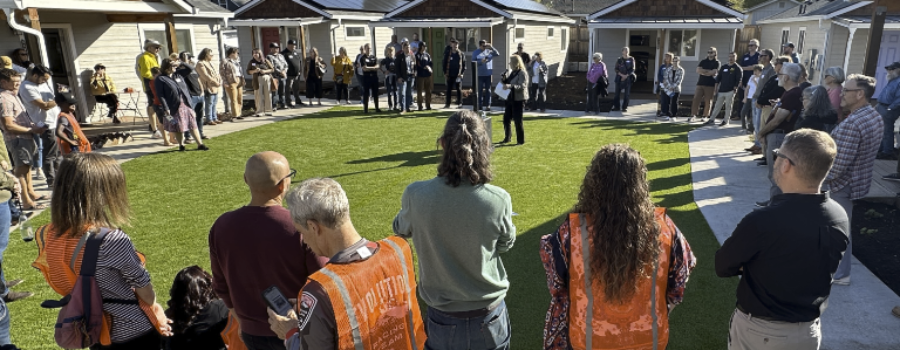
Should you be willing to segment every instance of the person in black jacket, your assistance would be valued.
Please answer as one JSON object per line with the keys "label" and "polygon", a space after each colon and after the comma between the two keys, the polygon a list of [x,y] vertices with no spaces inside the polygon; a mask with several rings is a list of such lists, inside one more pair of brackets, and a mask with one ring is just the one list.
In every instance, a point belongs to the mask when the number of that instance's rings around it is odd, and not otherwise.
{"label": "person in black jacket", "polygon": [[370,96],[374,101],[376,112],[380,113],[381,111],[379,107],[378,94],[379,90],[378,71],[380,68],[376,55],[371,54],[371,47],[368,43],[364,45],[363,52],[358,61],[362,74],[362,80],[361,81],[363,89],[363,99],[364,113],[368,114],[368,108]]}
{"label": "person in black jacket", "polygon": [[443,60],[443,70],[447,87],[445,109],[450,107],[452,96],[452,91],[456,88],[456,92],[458,108],[462,107],[461,83],[466,69],[465,53],[458,49],[459,44],[456,39],[451,39],[450,44],[450,50],[445,52]]}
{"label": "person in black jacket", "polygon": [[165,121],[165,129],[169,132],[176,134],[180,152],[185,150],[184,141],[184,132],[189,131],[197,140],[198,150],[208,150],[207,146],[203,144],[201,137],[198,131],[194,111],[190,108],[191,98],[184,78],[175,72],[180,63],[177,59],[166,58],[160,68],[161,74],[154,82],[157,95],[161,104],[160,110],[164,115],[161,119]]}
{"label": "person in black jacket", "polygon": [[412,77],[411,70],[414,66],[414,60],[408,55],[409,47],[409,42],[403,42],[400,51],[396,55],[395,64],[397,77],[397,81],[399,89],[399,101],[400,113],[403,114],[410,112],[409,108],[411,104],[411,85],[412,81],[410,81]]}
{"label": "person in black jacket", "polygon": [[[199,75],[196,70],[196,66],[193,60],[193,55],[189,52],[185,51],[180,53],[179,58],[181,62],[175,73],[180,75],[184,80],[189,92],[191,99],[191,108],[194,110],[198,131],[202,139],[209,139],[205,135],[203,131],[205,107],[204,100],[204,88],[201,83]],[[185,142],[189,144],[192,143],[190,133],[185,131]]]}
{"label": "person in black jacket", "polygon": [[212,276],[201,268],[197,266],[191,266],[181,270],[176,276],[169,294],[168,308],[165,312],[166,316],[173,321],[172,326],[173,336],[165,338],[165,350],[225,350],[226,347],[220,334],[226,326],[228,321],[229,311],[224,302],[217,297],[212,287]]}
{"label": "person in black jacket", "polygon": [[418,51],[415,56],[416,64],[416,84],[418,107],[419,111],[423,110],[422,105],[424,91],[426,109],[431,110],[430,102],[432,98],[433,84],[433,61],[431,56],[427,51],[427,45],[425,41],[420,41]]}
{"label": "person in black jacket", "polygon": [[302,79],[301,74],[303,72],[302,65],[305,58],[300,50],[296,48],[297,41],[293,39],[289,40],[286,48],[281,53],[285,59],[288,67],[285,88],[286,93],[284,102],[286,106],[289,104],[290,96],[293,95],[294,103],[291,107],[295,108],[306,105],[302,102],[300,94],[300,83]]}

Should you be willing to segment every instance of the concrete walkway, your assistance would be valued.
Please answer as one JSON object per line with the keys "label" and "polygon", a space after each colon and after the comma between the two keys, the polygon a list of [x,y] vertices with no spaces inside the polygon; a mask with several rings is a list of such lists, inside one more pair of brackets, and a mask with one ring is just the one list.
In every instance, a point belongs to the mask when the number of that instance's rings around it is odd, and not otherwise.
{"label": "concrete walkway", "polygon": [[[742,150],[752,145],[738,125],[726,127],[706,127],[690,131],[689,136],[694,198],[720,243],[729,237],[740,220],[754,209],[754,202],[768,199],[769,184],[766,167],[756,165],[753,159],[758,157]],[[900,319],[891,315],[891,308],[900,305],[900,298],[854,257],[852,261],[852,284],[848,286],[833,285],[828,307],[822,317],[823,349],[835,350],[852,349],[900,349]]]}

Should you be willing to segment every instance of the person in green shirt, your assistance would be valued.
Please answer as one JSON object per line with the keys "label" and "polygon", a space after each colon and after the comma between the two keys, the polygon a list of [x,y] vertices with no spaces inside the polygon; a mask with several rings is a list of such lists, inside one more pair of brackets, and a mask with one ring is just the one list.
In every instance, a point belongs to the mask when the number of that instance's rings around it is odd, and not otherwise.
{"label": "person in green shirt", "polygon": [[472,111],[460,111],[450,117],[438,142],[443,150],[437,177],[408,185],[402,196],[402,206],[393,223],[394,234],[413,240],[419,264],[419,296],[428,306],[426,325],[428,336],[426,348],[435,350],[448,349],[508,349],[511,333],[508,314],[504,300],[510,285],[500,255],[511,249],[516,239],[516,228],[512,221],[512,207],[510,195],[502,188],[489,184],[493,176],[490,163],[491,142],[481,118]]}

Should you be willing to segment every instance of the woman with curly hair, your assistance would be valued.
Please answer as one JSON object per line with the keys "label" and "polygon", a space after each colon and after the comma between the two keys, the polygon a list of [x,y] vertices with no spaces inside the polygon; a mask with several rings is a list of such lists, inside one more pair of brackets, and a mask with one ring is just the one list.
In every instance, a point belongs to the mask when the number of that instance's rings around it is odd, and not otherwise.
{"label": "woman with curly hair", "polygon": [[170,293],[170,299],[167,304],[169,308],[164,312],[173,321],[172,328],[174,335],[166,339],[166,350],[226,350],[225,345],[220,334],[227,324],[228,320],[229,310],[222,300],[217,297],[212,287],[212,276],[201,268],[195,265],[182,269],[175,277]]}
{"label": "woman with curly hair", "polygon": [[638,152],[625,145],[615,144],[605,146],[596,154],[587,170],[576,205],[556,232],[542,237],[540,254],[546,271],[551,294],[551,303],[546,319],[544,334],[544,349],[611,349],[666,348],[669,334],[668,315],[672,308],[681,302],[688,277],[696,262],[688,243],[663,208],[655,208],[650,195],[645,162]]}
{"label": "woman with curly hair", "polygon": [[510,195],[502,188],[489,184],[493,177],[490,164],[491,142],[481,118],[473,111],[456,112],[448,120],[438,143],[442,149],[442,158],[435,178],[410,184],[402,194],[402,207],[392,224],[395,234],[412,240],[419,260],[419,296],[428,306],[426,326],[428,338],[425,345],[427,349],[462,349],[479,350],[508,349],[511,333],[508,313],[504,300],[510,283],[499,255],[511,249],[516,237],[516,229],[512,222],[512,208]]}

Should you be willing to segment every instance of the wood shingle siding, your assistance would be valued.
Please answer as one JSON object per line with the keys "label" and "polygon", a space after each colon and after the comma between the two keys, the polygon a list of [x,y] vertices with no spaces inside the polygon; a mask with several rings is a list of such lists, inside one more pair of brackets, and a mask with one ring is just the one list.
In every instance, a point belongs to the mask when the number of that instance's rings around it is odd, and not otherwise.
{"label": "wood shingle siding", "polygon": [[641,0],[612,12],[603,16],[604,18],[621,17],[660,17],[681,16],[688,13],[692,16],[724,16],[722,12],[705,5],[695,0]]}
{"label": "wood shingle siding", "polygon": [[320,17],[320,14],[302,5],[298,4],[291,0],[266,0],[265,2],[246,11],[236,16],[235,19],[254,19],[277,18],[315,17]]}
{"label": "wood shingle siding", "polygon": [[452,17],[456,18],[463,17],[487,17],[498,16],[498,14],[482,6],[478,5],[466,0],[462,1],[429,0],[395,16],[395,18],[445,18]]}

